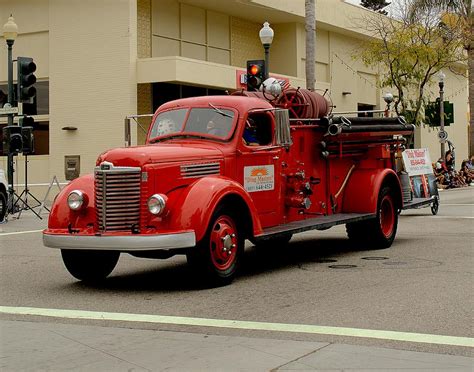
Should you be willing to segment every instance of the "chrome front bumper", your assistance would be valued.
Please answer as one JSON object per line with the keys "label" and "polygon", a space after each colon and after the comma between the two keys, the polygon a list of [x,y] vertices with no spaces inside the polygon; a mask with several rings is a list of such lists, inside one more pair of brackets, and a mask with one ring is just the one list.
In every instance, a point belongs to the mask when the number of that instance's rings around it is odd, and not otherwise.
{"label": "chrome front bumper", "polygon": [[64,235],[43,233],[43,244],[47,247],[65,249],[109,250],[122,251],[140,251],[165,249],[186,248],[195,246],[196,242],[194,231],[182,233],[157,235],[149,235],[145,236],[141,235],[113,236],[95,236],[73,235]]}

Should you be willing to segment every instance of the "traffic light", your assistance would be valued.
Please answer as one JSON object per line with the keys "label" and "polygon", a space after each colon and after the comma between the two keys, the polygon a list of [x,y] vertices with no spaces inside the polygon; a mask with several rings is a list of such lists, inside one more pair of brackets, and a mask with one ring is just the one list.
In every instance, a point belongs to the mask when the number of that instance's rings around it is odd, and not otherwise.
{"label": "traffic light", "polygon": [[22,127],[22,138],[23,146],[22,151],[24,155],[29,155],[34,153],[35,146],[34,145],[34,136],[33,132],[35,124],[34,118],[30,116],[25,116],[20,118],[19,119],[19,126]]}
{"label": "traffic light", "polygon": [[248,60],[247,63],[247,91],[257,91],[264,80],[266,75],[265,72],[265,60]]}
{"label": "traffic light", "polygon": [[22,151],[23,155],[29,155],[34,154],[35,149],[34,140],[33,127],[29,126],[27,127],[23,127],[21,128],[22,132],[22,144],[23,142]]}
{"label": "traffic light", "polygon": [[19,125],[22,127],[34,127],[35,125],[35,121],[33,117],[29,116],[24,116],[19,118]]}
{"label": "traffic light", "polygon": [[15,154],[21,153],[23,148],[22,128],[16,124],[12,126],[7,126],[3,128],[3,151],[4,155]]}
{"label": "traffic light", "polygon": [[36,88],[33,86],[36,82],[36,76],[33,74],[36,70],[36,65],[31,57],[17,57],[17,75],[18,97],[18,102],[30,102],[30,99],[36,95]]}

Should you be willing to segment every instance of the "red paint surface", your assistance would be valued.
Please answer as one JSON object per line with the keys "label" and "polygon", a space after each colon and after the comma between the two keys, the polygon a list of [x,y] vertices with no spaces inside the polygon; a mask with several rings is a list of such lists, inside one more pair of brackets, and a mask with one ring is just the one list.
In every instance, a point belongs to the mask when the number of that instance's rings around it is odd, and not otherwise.
{"label": "red paint surface", "polygon": [[[229,198],[234,201],[227,206],[232,209],[235,202],[244,205],[242,219],[250,221],[254,236],[260,235],[265,228],[304,219],[343,212],[376,213],[378,192],[383,184],[389,182],[397,199],[401,193],[398,178],[392,168],[394,148],[384,142],[393,138],[393,132],[343,134],[333,137],[324,136],[325,130],[316,123],[293,123],[291,130],[293,145],[287,149],[275,146],[275,138],[268,148],[252,148],[243,144],[242,136],[248,112],[257,109],[268,109],[272,107],[268,102],[255,98],[236,96],[215,96],[190,98],[169,102],[160,107],[154,117],[160,112],[174,108],[193,107],[210,107],[209,102],[216,107],[230,109],[235,112],[234,125],[235,131],[228,141],[218,141],[203,139],[182,138],[141,146],[108,150],[99,156],[97,165],[106,160],[117,166],[139,167],[148,174],[148,179],[141,184],[141,203],[140,234],[161,234],[195,230],[197,242],[204,236],[212,215],[218,205]],[[97,233],[94,199],[94,179],[92,174],[77,179],[66,186],[56,199],[49,218],[47,233],[69,234],[68,225],[77,230],[77,234],[91,235]],[[244,166],[274,165],[274,190],[248,193],[243,186]],[[184,178],[181,173],[181,166],[205,162],[220,163],[220,175],[213,175],[197,178]],[[89,196],[88,208],[75,212],[68,208],[66,198],[72,189],[79,189]],[[150,195],[160,193],[169,197],[165,212],[160,216],[150,215],[146,203]],[[326,142],[330,155],[327,159],[321,156],[321,141]],[[312,204],[308,210],[300,207],[301,201],[308,197]],[[356,166],[344,186],[344,181],[352,165]],[[267,112],[271,122],[273,130],[275,125],[272,112]],[[130,235],[132,232],[116,232],[109,235]]]}

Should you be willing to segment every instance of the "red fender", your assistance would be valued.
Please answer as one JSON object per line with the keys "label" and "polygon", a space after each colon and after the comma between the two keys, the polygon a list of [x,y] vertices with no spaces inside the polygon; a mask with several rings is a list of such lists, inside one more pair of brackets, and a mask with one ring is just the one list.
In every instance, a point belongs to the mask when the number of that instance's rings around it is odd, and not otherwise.
{"label": "red fender", "polygon": [[[89,224],[95,222],[94,193],[94,174],[89,174],[80,177],[72,181],[62,189],[55,199],[48,220],[48,230],[59,229],[65,229],[71,223],[72,228],[84,228]],[[67,197],[72,190],[81,190],[87,197],[87,207],[78,211],[74,211],[70,209],[67,203]]]}
{"label": "red fender", "polygon": [[[228,178],[220,176],[211,176],[199,179],[177,195],[177,199],[173,200],[173,206],[170,211],[170,215],[169,228],[181,230],[194,230],[196,235],[196,241],[201,240],[204,236],[209,225],[212,214],[219,203],[225,198],[231,196],[240,198],[247,205],[252,222],[254,235],[261,234],[262,230],[260,222],[258,218],[258,213],[252,200],[248,194],[240,184]],[[172,198],[170,194],[170,203]],[[242,218],[247,218],[243,215]]]}
{"label": "red fender", "polygon": [[398,205],[397,208],[402,208],[402,195],[400,182],[395,172],[391,169],[361,169],[355,171],[351,176],[348,184],[344,192],[342,211],[344,213],[376,213],[378,196],[383,183],[389,183],[394,189],[396,201]]}

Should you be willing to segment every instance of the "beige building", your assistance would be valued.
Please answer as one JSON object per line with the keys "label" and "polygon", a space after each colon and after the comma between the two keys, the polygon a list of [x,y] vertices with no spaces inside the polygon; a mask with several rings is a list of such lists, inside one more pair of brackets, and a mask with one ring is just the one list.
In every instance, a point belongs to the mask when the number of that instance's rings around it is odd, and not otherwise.
{"label": "beige building", "polygon": [[[258,36],[263,21],[269,21],[276,34],[270,52],[271,73],[287,77],[294,86],[305,87],[305,53],[304,0],[20,0],[0,0],[0,23],[5,23],[11,12],[19,28],[19,35],[14,45],[13,56],[32,56],[37,64],[38,92],[34,105],[25,108],[25,112],[31,112],[40,125],[36,132],[36,155],[29,156],[30,183],[47,185],[55,175],[63,183],[65,179],[65,156],[80,155],[80,174],[92,172],[98,154],[107,149],[124,145],[124,118],[135,113],[151,113],[163,102],[175,98],[219,93],[239,87],[239,77],[249,59],[263,59],[263,49]],[[338,112],[372,108],[384,109],[383,91],[377,88],[377,73],[353,59],[353,55],[368,37],[362,29],[356,27],[357,21],[371,13],[367,10],[338,0],[317,0],[316,76],[318,89],[329,91]],[[455,104],[455,123],[447,128],[450,138],[456,146],[458,162],[468,156],[467,80],[446,72],[445,97]],[[440,146],[437,140],[437,130],[422,128],[417,131],[415,147],[429,147],[433,161],[440,156]],[[0,51],[0,89],[6,91],[7,74],[6,70],[7,48],[2,39]],[[24,156],[18,156],[15,178],[19,183],[23,182]],[[134,126],[134,141],[142,144],[145,134]],[[39,196],[43,196],[46,188],[32,187]],[[0,157],[0,166],[6,169],[6,157]],[[7,120],[0,117],[0,125],[4,126]]]}

